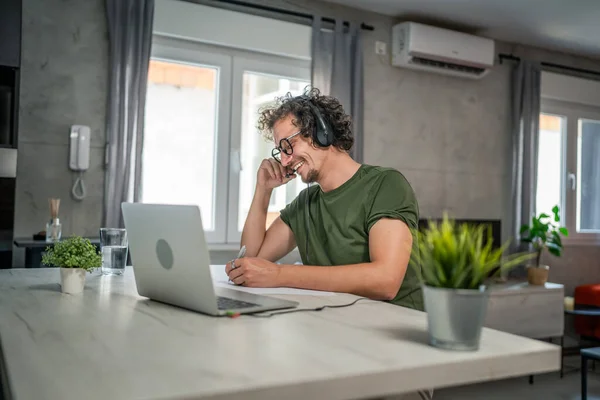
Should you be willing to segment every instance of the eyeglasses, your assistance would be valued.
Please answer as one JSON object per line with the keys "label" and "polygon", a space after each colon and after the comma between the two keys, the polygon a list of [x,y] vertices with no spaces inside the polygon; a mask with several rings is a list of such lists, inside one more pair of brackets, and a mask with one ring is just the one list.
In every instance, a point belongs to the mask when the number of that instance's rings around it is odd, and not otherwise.
{"label": "eyeglasses", "polygon": [[279,142],[279,146],[274,148],[271,153],[273,158],[281,164],[281,151],[287,155],[293,155],[293,148],[290,139],[291,139],[302,132],[299,131],[286,138],[281,139]]}

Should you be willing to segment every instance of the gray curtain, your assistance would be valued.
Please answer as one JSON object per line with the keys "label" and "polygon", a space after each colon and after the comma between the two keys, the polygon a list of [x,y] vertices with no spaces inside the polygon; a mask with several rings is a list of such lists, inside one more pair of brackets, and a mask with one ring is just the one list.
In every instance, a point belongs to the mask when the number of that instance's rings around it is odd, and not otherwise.
{"label": "gray curtain", "polygon": [[123,201],[139,201],[141,175],[141,156],[143,141],[144,113],[149,59],[151,50],[154,8],[154,0],[106,0],[106,6],[108,25],[110,58],[109,63],[109,95],[107,119],[107,162],[105,178],[105,194],[103,227],[124,227],[120,206]]}
{"label": "gray curtain", "polygon": [[364,105],[363,94],[363,59],[362,54],[361,31],[358,24],[351,22],[348,28],[343,27],[343,20],[336,20],[333,31],[324,29],[322,18],[316,14],[313,19],[312,34],[312,67],[311,76],[312,86],[318,89],[324,94],[333,96],[339,99],[345,111],[352,116],[353,125],[354,145],[350,153],[354,160],[361,163],[363,162],[364,141],[363,136],[363,109]]}
{"label": "gray curtain", "polygon": [[519,241],[519,230],[522,224],[529,223],[536,210],[537,167],[538,155],[540,103],[541,91],[541,66],[537,63],[523,60],[512,70],[512,162],[512,207],[513,211],[511,231],[513,250],[520,250],[524,248]]}
{"label": "gray curtain", "polygon": [[581,166],[580,175],[581,193],[580,214],[581,218],[580,223],[580,229],[585,230],[600,230],[600,185],[597,184],[600,182],[600,123],[590,121],[582,123],[581,138]]}

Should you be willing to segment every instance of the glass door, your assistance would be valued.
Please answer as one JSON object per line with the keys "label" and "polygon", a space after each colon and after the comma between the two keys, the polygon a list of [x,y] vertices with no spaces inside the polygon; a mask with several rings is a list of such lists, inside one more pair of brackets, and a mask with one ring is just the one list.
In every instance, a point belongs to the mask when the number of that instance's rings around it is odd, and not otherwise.
{"label": "glass door", "polygon": [[[234,97],[232,105],[232,138],[231,142],[232,160],[232,168],[230,174],[230,216],[228,224],[228,243],[238,243],[254,194],[257,170],[263,159],[271,157],[271,150],[274,146],[273,141],[267,141],[258,131],[256,127],[260,109],[275,102],[276,98],[287,94],[300,95],[310,83],[310,67],[292,66],[288,64],[236,57],[233,66],[233,90],[242,95]],[[274,190],[269,205],[267,220],[267,227],[276,219],[281,209],[295,198],[300,191],[306,187],[299,178]]]}

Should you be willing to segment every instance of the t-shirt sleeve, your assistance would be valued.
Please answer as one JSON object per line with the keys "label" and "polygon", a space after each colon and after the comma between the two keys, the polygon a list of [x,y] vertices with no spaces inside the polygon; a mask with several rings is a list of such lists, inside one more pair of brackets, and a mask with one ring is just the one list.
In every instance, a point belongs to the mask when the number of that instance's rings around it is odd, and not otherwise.
{"label": "t-shirt sleeve", "polygon": [[366,229],[368,233],[373,225],[382,218],[387,218],[398,219],[404,221],[410,229],[417,229],[418,225],[419,214],[418,203],[414,192],[408,180],[398,171],[390,170],[384,173],[379,186],[377,190],[374,194],[371,206],[367,213]]}
{"label": "t-shirt sleeve", "polygon": [[300,203],[300,199],[307,194],[305,189],[299,193],[299,195],[282,209],[280,211],[280,217],[283,222],[290,227],[290,229],[294,230],[295,219],[298,213],[298,208]]}
{"label": "t-shirt sleeve", "polygon": [[293,201],[288,204],[284,208],[280,210],[280,217],[283,222],[291,228],[291,216],[295,213],[296,205],[296,199],[293,200]]}

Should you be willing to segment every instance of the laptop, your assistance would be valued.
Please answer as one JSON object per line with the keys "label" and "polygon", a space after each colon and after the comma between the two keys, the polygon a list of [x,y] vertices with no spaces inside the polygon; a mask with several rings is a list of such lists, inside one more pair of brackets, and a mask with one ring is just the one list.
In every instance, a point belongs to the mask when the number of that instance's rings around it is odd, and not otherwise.
{"label": "laptop", "polygon": [[210,269],[210,259],[199,207],[192,205],[172,205],[133,203],[122,203],[121,207],[128,236],[129,247],[137,289],[139,295],[164,303],[215,316],[229,315],[234,312],[242,314],[297,307],[298,303],[214,285]]}

